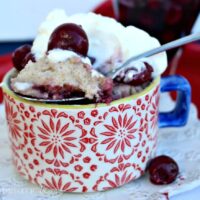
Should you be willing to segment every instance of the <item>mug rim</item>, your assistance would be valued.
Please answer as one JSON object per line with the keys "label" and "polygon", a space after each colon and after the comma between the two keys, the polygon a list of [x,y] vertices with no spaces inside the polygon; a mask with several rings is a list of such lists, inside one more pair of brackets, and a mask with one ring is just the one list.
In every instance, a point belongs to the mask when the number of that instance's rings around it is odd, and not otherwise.
{"label": "mug rim", "polygon": [[60,104],[54,103],[56,104],[51,104],[39,102],[35,102],[28,100],[26,100],[18,96],[10,89],[8,85],[10,76],[15,73],[16,73],[16,70],[14,69],[10,69],[6,74],[3,79],[3,84],[2,86],[3,92],[8,94],[13,98],[16,100],[17,100],[22,103],[27,103],[30,105],[39,107],[52,108],[72,109],[86,109],[93,108],[106,107],[118,104],[130,102],[128,101],[133,100],[143,96],[144,95],[148,94],[160,81],[160,76],[153,80],[151,84],[149,85],[144,89],[142,91],[130,96],[126,97],[116,100],[112,101],[110,104],[102,103],[96,103],[84,105],[66,105]]}

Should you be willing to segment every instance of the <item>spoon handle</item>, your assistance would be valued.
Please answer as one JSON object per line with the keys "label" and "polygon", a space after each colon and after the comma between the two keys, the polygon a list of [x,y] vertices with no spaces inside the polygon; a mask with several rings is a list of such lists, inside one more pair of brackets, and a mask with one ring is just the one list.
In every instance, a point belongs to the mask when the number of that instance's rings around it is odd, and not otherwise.
{"label": "spoon handle", "polygon": [[132,57],[129,59],[119,67],[112,71],[112,75],[114,75],[123,68],[128,65],[132,62],[139,59],[155,55],[156,54],[160,53],[167,50],[182,46],[183,45],[199,40],[200,40],[200,33],[195,33],[197,34],[194,34],[187,36],[184,37],[168,43],[161,46],[145,52],[133,57]]}

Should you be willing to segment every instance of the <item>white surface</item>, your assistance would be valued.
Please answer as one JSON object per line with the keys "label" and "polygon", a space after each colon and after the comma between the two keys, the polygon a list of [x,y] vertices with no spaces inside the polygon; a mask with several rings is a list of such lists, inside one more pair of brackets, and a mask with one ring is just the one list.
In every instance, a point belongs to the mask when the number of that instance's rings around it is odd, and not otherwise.
{"label": "white surface", "polygon": [[[189,123],[186,127],[179,128],[163,129],[160,131],[159,146],[158,154],[166,154],[172,156],[179,163],[180,171],[181,171],[180,176],[184,177],[184,181],[178,178],[175,183],[167,186],[156,186],[149,183],[147,176],[124,186],[118,189],[106,192],[87,194],[66,194],[53,192],[46,190],[42,190],[38,187],[30,184],[18,175],[14,169],[11,160],[7,135],[5,118],[3,116],[3,107],[1,104],[0,109],[0,149],[1,147],[0,156],[0,200],[21,200],[25,199],[34,200],[59,200],[61,199],[70,200],[74,199],[79,200],[108,200],[112,199],[119,200],[123,199],[132,200],[161,200],[167,198],[160,193],[167,192],[172,196],[194,188],[200,185],[200,170],[199,166],[200,162],[200,151],[199,147],[200,139],[200,122],[197,118],[197,113],[195,107],[192,106]],[[170,198],[170,200],[186,200],[190,199],[195,200],[199,200],[199,189],[196,189],[190,192]],[[161,110],[167,110],[173,107],[173,103],[166,94],[161,99]]]}
{"label": "white surface", "polygon": [[169,200],[199,200],[200,194],[200,187],[197,187],[197,188],[185,193],[183,193],[174,197],[173,197]]}
{"label": "white surface", "polygon": [[52,9],[59,8],[66,10],[68,14],[71,14],[79,12],[86,12],[94,8],[98,4],[104,0],[35,0],[31,1],[27,0],[2,0],[0,3],[0,41],[11,40],[25,40],[34,38],[38,27],[40,23]]}

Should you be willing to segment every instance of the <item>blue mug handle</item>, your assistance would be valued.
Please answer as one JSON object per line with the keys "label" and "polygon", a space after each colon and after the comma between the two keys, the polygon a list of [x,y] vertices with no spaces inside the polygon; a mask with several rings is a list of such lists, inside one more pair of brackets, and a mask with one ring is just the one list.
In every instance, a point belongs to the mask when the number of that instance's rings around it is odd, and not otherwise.
{"label": "blue mug handle", "polygon": [[164,112],[159,113],[159,126],[160,128],[167,127],[173,127],[184,126],[186,123],[188,119],[190,107],[191,99],[191,88],[189,83],[184,77],[177,75],[173,75],[171,76],[163,77],[161,80],[160,87],[160,91],[163,92],[177,91],[177,100],[176,104],[175,109],[169,112]]}

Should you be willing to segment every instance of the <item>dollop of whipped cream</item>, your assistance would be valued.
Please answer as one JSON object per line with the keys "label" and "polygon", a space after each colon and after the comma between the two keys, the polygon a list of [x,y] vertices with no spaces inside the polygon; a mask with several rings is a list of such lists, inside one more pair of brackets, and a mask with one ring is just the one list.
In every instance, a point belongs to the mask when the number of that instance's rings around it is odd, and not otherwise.
{"label": "dollop of whipped cream", "polygon": [[30,83],[21,82],[17,82],[16,81],[15,86],[18,90],[24,91],[32,87],[34,85]]}
{"label": "dollop of whipped cream", "polygon": [[[122,63],[132,56],[135,56],[146,51],[154,48],[160,46],[160,44],[157,39],[154,38],[144,31],[133,26],[124,27],[124,26],[112,18],[106,17],[92,13],[76,14],[71,16],[67,16],[63,10],[54,10],[49,14],[44,22],[40,25],[37,36],[34,41],[32,48],[32,52],[35,56],[37,60],[43,57],[46,53],[49,39],[51,34],[55,28],[64,23],[74,23],[82,26],[86,33],[88,37],[89,41],[89,47],[88,56],[95,58],[95,62],[92,67],[96,69],[108,64],[112,63],[116,67],[121,63]],[[164,52],[148,58],[149,59],[144,60],[149,63],[154,69],[153,76],[154,77],[158,76],[164,72],[167,66],[167,57],[165,52]],[[65,50],[53,50],[49,53],[48,57],[55,62],[65,59],[73,55],[73,53]]]}
{"label": "dollop of whipped cream", "polygon": [[59,49],[56,49],[48,51],[48,53],[47,57],[51,62],[56,63],[64,61],[73,57],[77,57],[81,59],[82,62],[87,64],[91,65],[91,62],[89,58],[87,57],[83,57],[79,55],[72,51]]}

